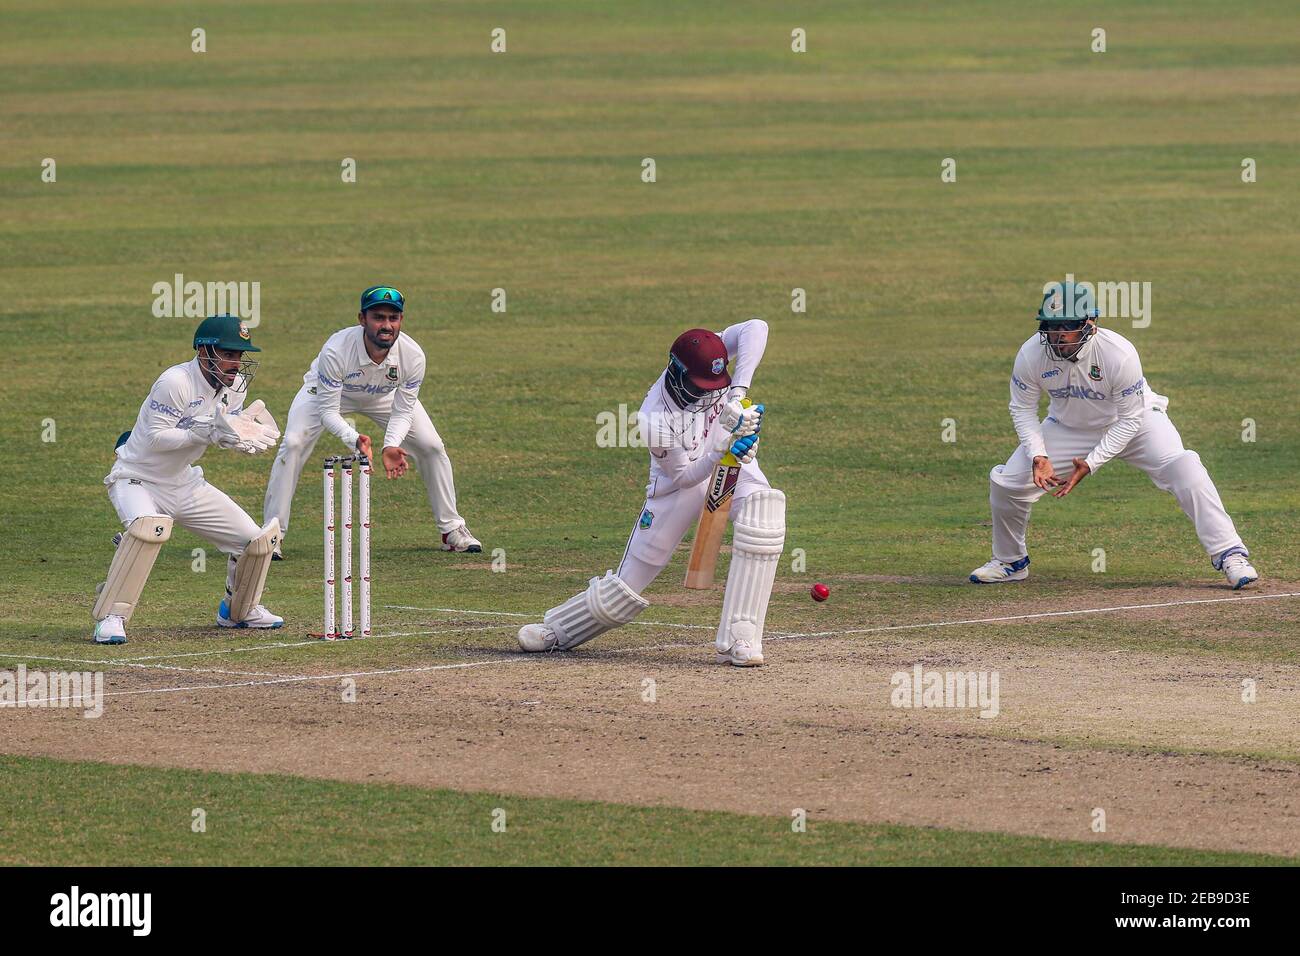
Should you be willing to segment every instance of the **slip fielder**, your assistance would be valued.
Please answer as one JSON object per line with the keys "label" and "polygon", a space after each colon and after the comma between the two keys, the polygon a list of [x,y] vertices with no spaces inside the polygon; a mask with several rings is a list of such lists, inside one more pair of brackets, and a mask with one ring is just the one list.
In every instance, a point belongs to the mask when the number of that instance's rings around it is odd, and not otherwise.
{"label": "slip fielder", "polygon": [[[458,512],[451,463],[441,438],[418,398],[426,367],[424,351],[403,329],[404,295],[391,286],[373,286],[362,292],[357,323],[330,336],[304,376],[304,382],[289,411],[284,437],[273,465],[264,500],[264,521],[278,520],[283,536],[287,534],[293,497],[303,469],[324,428],[340,439],[349,449],[381,463],[388,478],[400,478],[408,469],[407,452],[416,460],[441,537],[441,550],[479,553],[483,549]],[[382,456],[374,457],[371,438],[347,424],[343,414],[362,413],[384,430]]]}
{"label": "slip fielder", "polygon": [[[1197,453],[1185,449],[1178,431],[1167,415],[1168,399],[1154,392],[1146,382],[1135,346],[1114,331],[1098,328],[1092,289],[1081,283],[1048,283],[1037,318],[1040,330],[1019,349],[1010,383],[1010,414],[1021,443],[1008,461],[990,472],[990,499],[993,529],[993,558],[970,574],[973,583],[998,583],[1023,580],[1029,575],[1026,531],[1032,504],[1049,490],[1057,498],[1066,496],[1085,478],[1116,457],[1144,471],[1159,489],[1170,492],[1190,519],[1214,567],[1224,572],[1232,589],[1240,589],[1259,578],[1242,541]],[[1037,405],[1044,390],[1051,399],[1047,416],[1040,424]]]}
{"label": "slip fielder", "polygon": [[254,454],[273,446],[280,433],[260,399],[244,408],[246,393],[258,363],[243,356],[261,350],[252,343],[249,329],[235,316],[223,315],[206,318],[197,328],[193,340],[196,358],[163,371],[141,406],[134,427],[119,439],[114,466],[105,480],[110,500],[126,530],[114,540],[117,547],[106,581],[100,585],[93,613],[96,622],[93,638],[97,644],[126,644],[125,624],[131,618],[157,556],[175,524],[216,544],[228,557],[225,595],[216,614],[221,627],[279,628],[284,620],[259,604],[272,554],[280,532],[274,518],[262,529],[239,505],[204,479],[202,469],[193,465],[210,444]]}
{"label": "slip fielder", "polygon": [[[586,590],[546,612],[542,623],[525,625],[517,635],[522,649],[532,652],[570,650],[615,627],[630,622],[650,604],[641,594],[666,566],[689,527],[699,517],[710,480],[723,454],[730,449],[741,463],[731,513],[734,529],[731,561],[716,641],[716,663],[740,666],[761,666],[764,620],[784,542],[785,495],[772,487],[755,461],[763,406],[746,407],[741,404],[764,352],[768,334],[766,322],[754,318],[716,333],[701,329],[688,330],[673,342],[666,368],[646,394],[638,420],[650,452],[650,473],[643,510],[629,538],[619,569],[591,579]],[[727,373],[728,361],[734,360],[734,374]]]}

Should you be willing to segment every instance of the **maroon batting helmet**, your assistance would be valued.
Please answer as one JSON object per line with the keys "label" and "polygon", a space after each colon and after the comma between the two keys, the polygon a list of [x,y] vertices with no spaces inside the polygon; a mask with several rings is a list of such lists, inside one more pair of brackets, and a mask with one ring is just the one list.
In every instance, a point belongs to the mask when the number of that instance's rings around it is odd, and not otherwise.
{"label": "maroon batting helmet", "polygon": [[728,387],[731,381],[727,370],[728,356],[726,347],[719,335],[711,331],[697,328],[686,331],[676,338],[670,350],[670,364],[678,365],[685,380],[698,392],[714,391]]}

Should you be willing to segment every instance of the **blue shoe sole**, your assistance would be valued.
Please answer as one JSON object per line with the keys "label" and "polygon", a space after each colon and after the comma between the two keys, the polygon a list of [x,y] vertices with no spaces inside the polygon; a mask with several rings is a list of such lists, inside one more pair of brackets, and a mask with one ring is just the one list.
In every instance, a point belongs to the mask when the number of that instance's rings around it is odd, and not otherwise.
{"label": "blue shoe sole", "polygon": [[1239,590],[1243,588],[1247,585],[1253,583],[1259,579],[1257,578],[1246,578],[1233,585],[1233,590]]}

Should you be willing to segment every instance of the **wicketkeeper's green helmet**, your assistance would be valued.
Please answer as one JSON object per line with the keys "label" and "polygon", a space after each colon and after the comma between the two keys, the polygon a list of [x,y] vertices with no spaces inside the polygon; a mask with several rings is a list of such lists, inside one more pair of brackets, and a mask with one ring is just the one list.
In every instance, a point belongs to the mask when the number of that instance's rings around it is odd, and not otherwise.
{"label": "wicketkeeper's green helmet", "polygon": [[194,332],[193,347],[198,353],[198,360],[201,367],[225,387],[237,392],[245,392],[258,367],[258,361],[241,357],[238,370],[232,374],[221,370],[213,349],[220,349],[244,353],[261,351],[251,340],[251,334],[245,323],[236,316],[226,314],[205,318]]}
{"label": "wicketkeeper's green helmet", "polygon": [[194,334],[193,347],[197,350],[201,345],[213,346],[226,350],[259,352],[260,348],[252,344],[250,331],[242,320],[236,316],[227,314],[205,318],[198,326]]}

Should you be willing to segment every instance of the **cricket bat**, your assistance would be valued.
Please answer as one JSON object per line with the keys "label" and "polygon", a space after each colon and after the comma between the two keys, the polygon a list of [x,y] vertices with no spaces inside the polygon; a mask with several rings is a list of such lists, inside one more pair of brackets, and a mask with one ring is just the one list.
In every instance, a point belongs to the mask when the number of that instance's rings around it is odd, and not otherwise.
{"label": "cricket bat", "polygon": [[[730,450],[721,458],[710,483],[697,527],[683,585],[689,589],[709,589],[713,586],[716,564],[740,471],[740,463]],[[747,398],[742,400],[742,405],[748,407],[754,403]]]}

